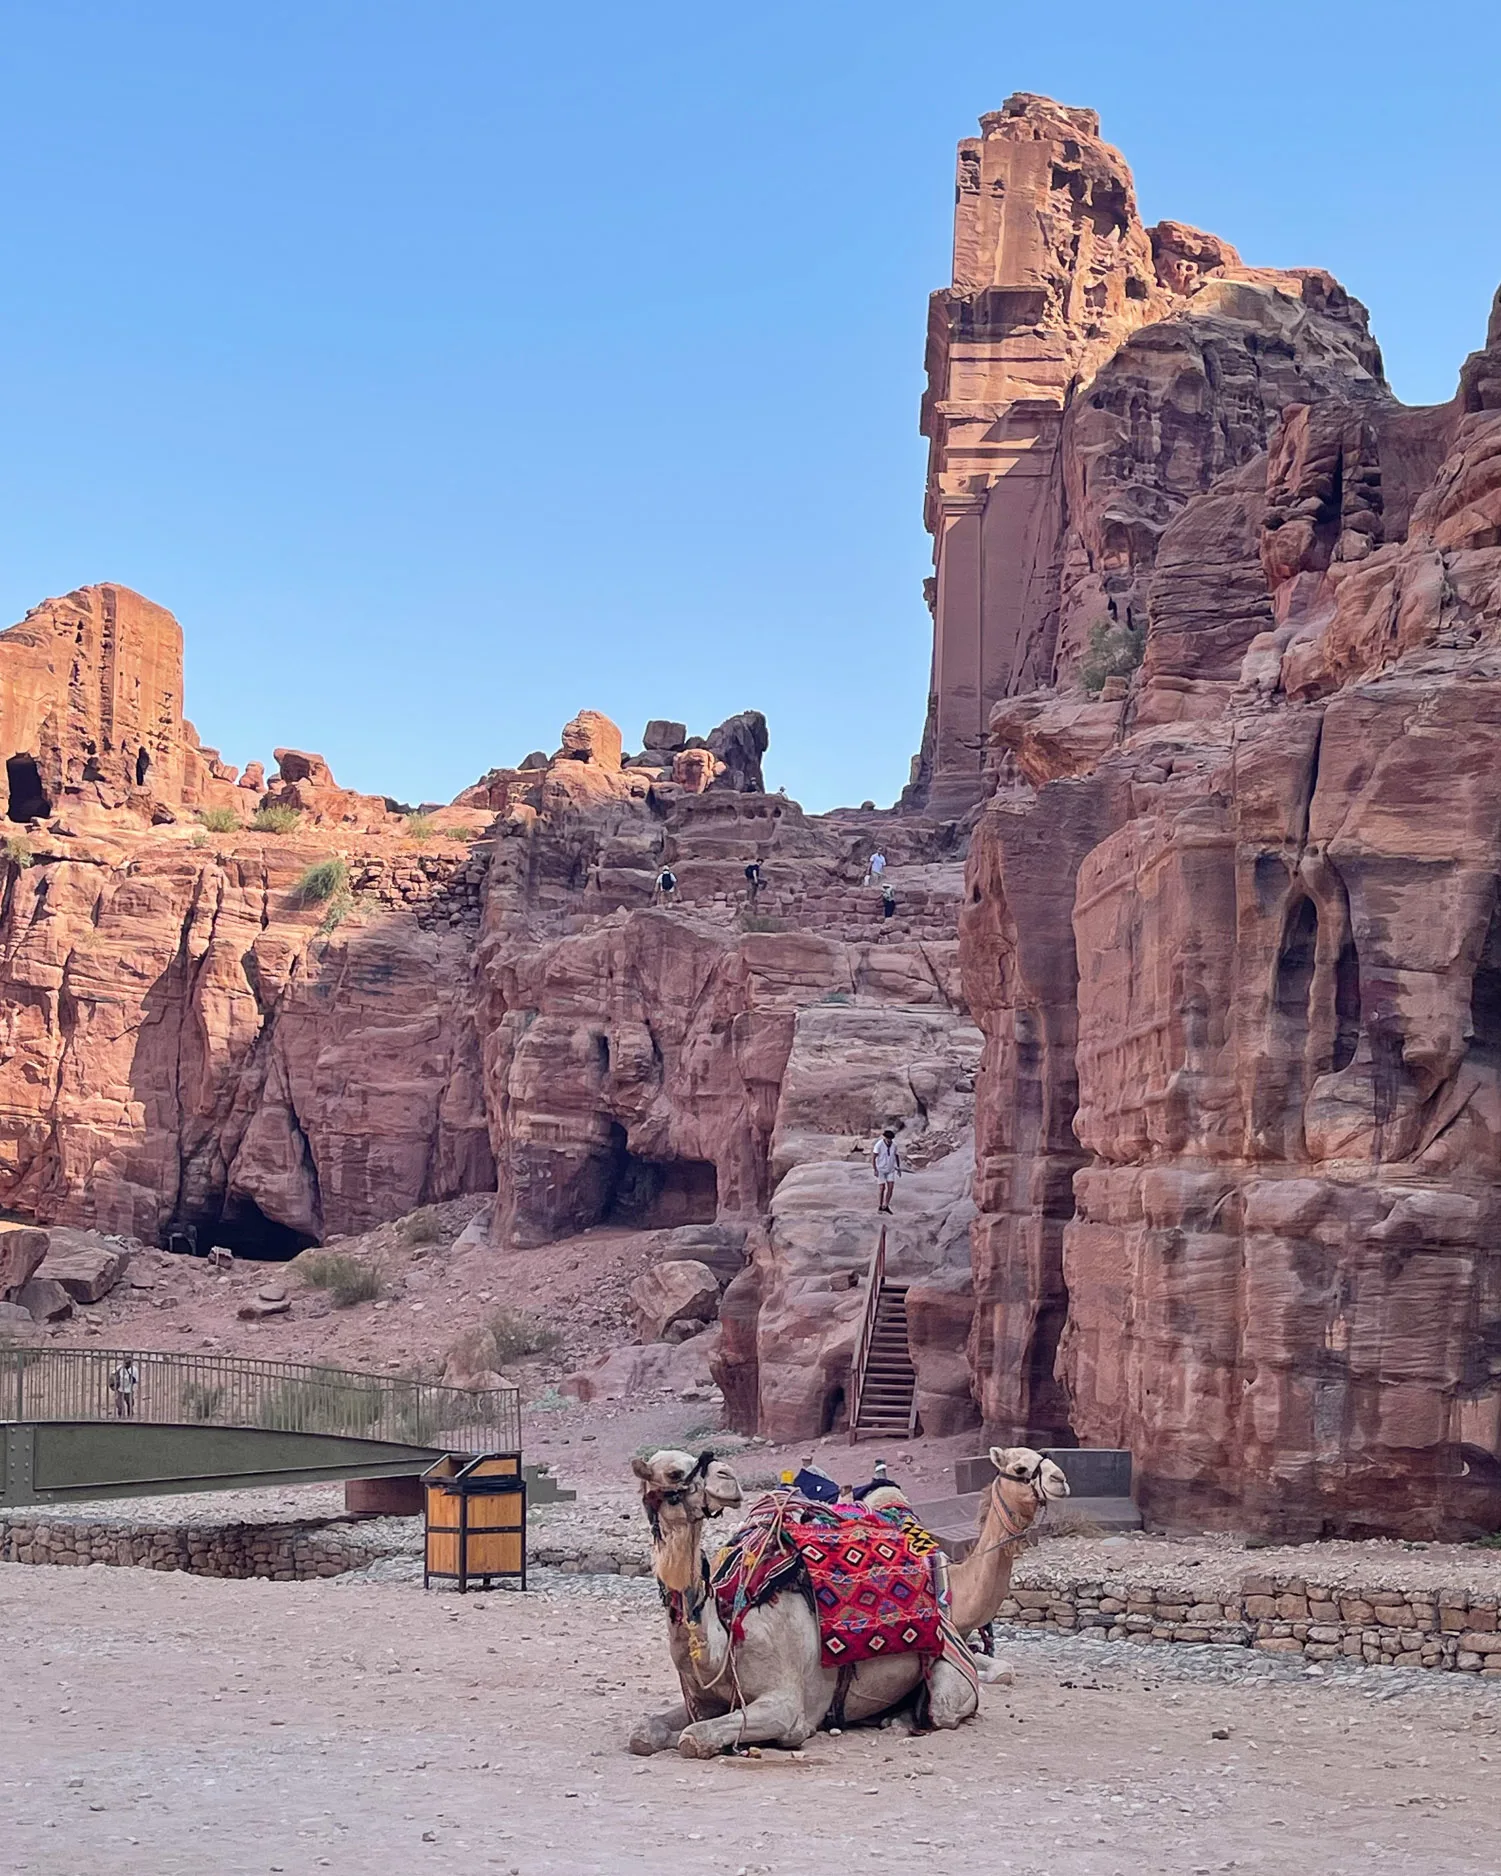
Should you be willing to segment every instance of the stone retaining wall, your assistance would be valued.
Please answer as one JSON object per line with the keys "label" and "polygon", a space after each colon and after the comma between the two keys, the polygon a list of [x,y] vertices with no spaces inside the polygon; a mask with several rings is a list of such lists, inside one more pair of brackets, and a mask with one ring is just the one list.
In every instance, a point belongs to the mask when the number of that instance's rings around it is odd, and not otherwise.
{"label": "stone retaining wall", "polygon": [[237,1524],[156,1526],[19,1516],[0,1520],[0,1561],[28,1564],[133,1566],[223,1578],[267,1578],[281,1582],[333,1576],[363,1567],[404,1547],[400,1543],[374,1541],[355,1526],[319,1523]]}
{"label": "stone retaining wall", "polygon": [[[191,1573],[221,1578],[263,1577],[282,1582],[333,1576],[363,1568],[383,1558],[400,1555],[421,1558],[421,1530],[415,1520],[403,1520],[399,1529],[376,1532],[371,1525],[338,1521],[146,1525],[133,1522],[19,1514],[0,1518],[0,1562],[71,1566],[99,1564]],[[528,1543],[528,1562],[575,1574],[649,1575],[650,1566],[640,1549],[573,1541],[547,1543],[544,1536]]]}
{"label": "stone retaining wall", "polygon": [[1182,1590],[1165,1591],[1141,1584],[1107,1580],[1081,1581],[1048,1587],[1016,1588],[999,1612],[999,1619],[1064,1633],[1092,1632],[1109,1640],[1142,1643],[1217,1643],[1306,1656],[1311,1662],[1347,1657],[1368,1663],[1472,1672],[1501,1677],[1501,1642],[1497,1597],[1459,1589],[1419,1592],[1313,1582],[1299,1577],[1247,1576],[1238,1594],[1225,1600],[1194,1602]]}

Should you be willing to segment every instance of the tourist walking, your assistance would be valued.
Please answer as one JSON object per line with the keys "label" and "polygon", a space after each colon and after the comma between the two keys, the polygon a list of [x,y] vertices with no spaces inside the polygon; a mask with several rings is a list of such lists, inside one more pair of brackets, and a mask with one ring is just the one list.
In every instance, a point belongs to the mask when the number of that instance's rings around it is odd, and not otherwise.
{"label": "tourist walking", "polygon": [[868,885],[876,884],[880,882],[885,872],[887,863],[883,852],[877,848],[870,857],[864,883]]}
{"label": "tourist walking", "polygon": [[110,1374],[109,1383],[114,1399],[116,1417],[134,1417],[136,1391],[139,1384],[139,1373],[134,1356],[127,1356],[123,1363]]}
{"label": "tourist walking", "polygon": [[874,1174],[878,1183],[878,1212],[891,1214],[895,1182],[902,1172],[901,1162],[895,1143],[895,1130],[887,1127],[873,1149],[872,1160]]}
{"label": "tourist walking", "polygon": [[889,919],[894,916],[896,909],[896,896],[889,882],[882,885],[882,913],[883,919]]}
{"label": "tourist walking", "polygon": [[747,884],[748,903],[754,908],[762,882],[762,870],[759,860],[752,860],[744,867],[744,874]]}
{"label": "tourist walking", "polygon": [[670,903],[677,888],[676,876],[669,867],[663,866],[655,881],[655,892],[664,904]]}

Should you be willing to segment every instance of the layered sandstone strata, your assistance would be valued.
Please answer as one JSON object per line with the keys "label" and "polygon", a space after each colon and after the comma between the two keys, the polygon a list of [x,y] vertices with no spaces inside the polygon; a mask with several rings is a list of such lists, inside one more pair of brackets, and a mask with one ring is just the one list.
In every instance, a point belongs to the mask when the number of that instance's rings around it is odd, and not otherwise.
{"label": "layered sandstone strata", "polygon": [[[1497,889],[1501,865],[1501,317],[1447,407],[1407,411],[1386,390],[1361,312],[1324,275],[1252,276],[1218,261],[1198,290],[1082,369],[1057,429],[1068,551],[1029,576],[1039,656],[1010,664],[989,715],[992,794],[972,846],[960,938],[968,999],[985,1036],[978,1114],[973,1368],[992,1432],[1131,1448],[1149,1516],[1291,1532],[1453,1532],[1501,1523],[1501,947]],[[1093,697],[1079,684],[1076,620],[1089,593],[1145,629],[1141,667]]]}
{"label": "layered sandstone strata", "polygon": [[981,120],[981,136],[959,145],[952,284],[931,298],[922,427],[930,446],[925,520],[934,538],[934,658],[928,725],[909,797],[937,815],[962,813],[981,798],[988,711],[1001,699],[1028,693],[1071,672],[1096,625],[1132,632],[1146,626],[1148,584],[1163,534],[1177,513],[1226,471],[1261,454],[1284,406],[1333,392],[1387,399],[1363,310],[1323,271],[1249,269],[1225,241],[1172,221],[1144,227],[1125,160],[1100,138],[1097,114],[1023,93]]}

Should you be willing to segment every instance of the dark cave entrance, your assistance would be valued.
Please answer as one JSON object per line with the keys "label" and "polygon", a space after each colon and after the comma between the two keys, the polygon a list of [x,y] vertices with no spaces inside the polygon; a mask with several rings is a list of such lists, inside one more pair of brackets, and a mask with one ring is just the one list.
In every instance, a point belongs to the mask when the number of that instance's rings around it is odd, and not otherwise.
{"label": "dark cave entrance", "polygon": [[6,759],[9,804],[7,812],[9,819],[15,822],[25,822],[51,814],[51,803],[46,794],[35,759],[26,753]]}
{"label": "dark cave entrance", "polygon": [[135,778],[137,787],[144,787],[151,767],[149,752],[142,746],[139,750],[135,766]]}
{"label": "dark cave entrance", "polygon": [[613,1122],[611,1164],[602,1216],[606,1223],[645,1229],[673,1228],[681,1225],[714,1223],[718,1208],[717,1172],[713,1162],[690,1160],[651,1161],[631,1153],[626,1144],[625,1129]]}
{"label": "dark cave entrance", "polygon": [[314,1235],[298,1231],[267,1216],[252,1199],[242,1196],[227,1199],[217,1223],[200,1223],[197,1228],[197,1242],[201,1252],[218,1245],[229,1250],[237,1257],[255,1261],[285,1262],[319,1242]]}

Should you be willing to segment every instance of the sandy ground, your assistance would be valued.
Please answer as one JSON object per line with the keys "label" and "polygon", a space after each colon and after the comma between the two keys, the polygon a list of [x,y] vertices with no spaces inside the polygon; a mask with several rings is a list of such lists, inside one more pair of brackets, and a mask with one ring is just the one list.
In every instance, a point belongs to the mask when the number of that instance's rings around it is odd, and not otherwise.
{"label": "sandy ground", "polygon": [[464,1598],[378,1584],[224,1582],[127,1570],[0,1567],[0,1846],[15,1876],[197,1876],[492,1869],[528,1876],[624,1876],[670,1868],[680,1876],[822,1876],[832,1868],[945,1869],[1055,1876],[1246,1871],[1322,1876],[1495,1872],[1501,1859],[1501,1695],[1466,1678],[1389,1673],[1350,1684],[1282,1678],[1262,1686],[1206,1684],[1182,1674],[1167,1657],[1219,1651],[1115,1649],[1030,1638],[1012,1647],[1016,1685],[987,1690],[981,1715],[958,1733],[907,1740],[888,1730],[819,1737],[801,1758],[635,1761],[622,1748],[632,1718],[671,1699],[671,1676],[651,1585],[617,1582],[608,1593],[572,1585]]}

